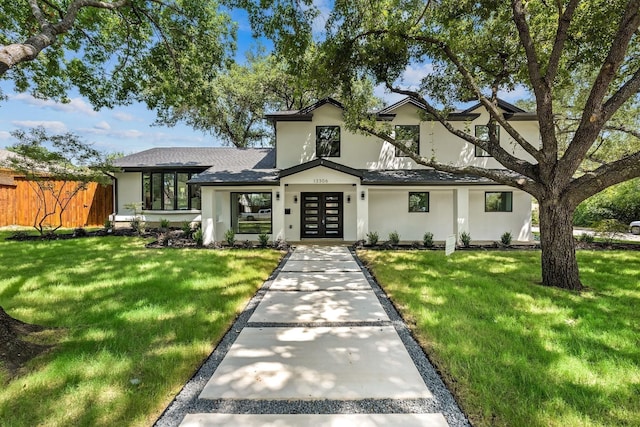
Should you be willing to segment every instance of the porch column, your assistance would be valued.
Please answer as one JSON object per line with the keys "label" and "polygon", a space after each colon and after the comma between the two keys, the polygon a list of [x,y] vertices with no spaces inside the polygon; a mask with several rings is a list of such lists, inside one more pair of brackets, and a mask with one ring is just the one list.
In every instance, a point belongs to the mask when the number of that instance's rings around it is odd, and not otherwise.
{"label": "porch column", "polygon": [[469,232],[469,192],[468,188],[459,188],[454,190],[454,232],[458,239],[461,232]]}
{"label": "porch column", "polygon": [[216,204],[216,192],[214,187],[202,187],[201,195],[202,201],[201,211],[203,238],[203,244],[208,245],[215,242],[216,232],[217,211]]}
{"label": "porch column", "polygon": [[279,187],[275,187],[272,196],[272,237],[273,241],[279,240],[286,240],[285,233],[285,215],[284,215],[286,195],[286,187],[282,183]]}
{"label": "porch column", "polygon": [[368,219],[369,213],[369,196],[367,188],[358,184],[356,187],[356,221],[357,231],[356,236],[357,240],[366,240],[366,236],[369,231]]}

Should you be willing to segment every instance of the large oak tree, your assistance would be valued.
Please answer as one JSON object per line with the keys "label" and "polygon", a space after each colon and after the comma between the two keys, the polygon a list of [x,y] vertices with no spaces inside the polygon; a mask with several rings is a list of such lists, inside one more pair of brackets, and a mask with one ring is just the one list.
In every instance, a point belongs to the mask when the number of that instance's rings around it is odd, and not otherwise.
{"label": "large oak tree", "polygon": [[[539,201],[540,213],[543,285],[577,290],[581,288],[572,229],[573,212],[581,201],[615,184],[640,176],[640,150],[619,150],[616,158],[598,162],[585,162],[598,144],[607,144],[614,131],[630,131],[622,125],[611,126],[617,112],[639,102],[640,74],[639,12],[640,0],[522,0],[502,1],[442,0],[438,1],[390,0],[374,2],[363,0],[336,0],[323,32],[317,29],[319,13],[311,1],[302,2],[285,0],[238,0],[237,4],[249,9],[255,29],[274,39],[281,55],[297,60],[314,39],[321,45],[316,60],[317,74],[327,76],[325,84],[342,85],[344,94],[355,78],[368,77],[395,93],[410,96],[424,105],[431,120],[437,120],[452,134],[488,152],[506,168],[495,170],[472,166],[458,167],[409,153],[417,163],[446,172],[478,175],[526,191]],[[534,95],[541,140],[528,140],[515,130],[496,106],[499,93],[523,86]],[[489,138],[486,142],[454,126],[447,119],[447,114],[456,103],[471,100],[479,102],[489,113]],[[359,97],[345,98],[347,127],[376,135],[403,149],[362,107],[368,104]],[[559,137],[555,99],[577,84],[586,96],[575,97],[577,116],[569,131]],[[409,65],[432,63],[433,72],[425,75],[419,87],[406,87],[400,78]],[[500,126],[533,160],[519,158],[499,144],[496,130]]]}

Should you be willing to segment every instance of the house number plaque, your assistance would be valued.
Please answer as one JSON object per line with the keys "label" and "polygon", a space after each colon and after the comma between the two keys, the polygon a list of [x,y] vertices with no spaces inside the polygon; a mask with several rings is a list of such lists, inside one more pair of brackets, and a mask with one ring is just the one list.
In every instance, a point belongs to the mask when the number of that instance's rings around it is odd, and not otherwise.
{"label": "house number plaque", "polygon": [[328,179],[324,178],[317,178],[313,180],[314,183],[325,184],[326,184],[330,181]]}

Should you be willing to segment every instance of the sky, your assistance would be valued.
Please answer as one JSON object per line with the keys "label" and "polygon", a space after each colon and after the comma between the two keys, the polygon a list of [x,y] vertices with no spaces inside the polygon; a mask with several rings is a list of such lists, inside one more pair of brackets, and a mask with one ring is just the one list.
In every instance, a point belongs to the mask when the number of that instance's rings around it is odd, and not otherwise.
{"label": "sky", "polygon": [[[49,100],[36,99],[27,93],[14,93],[12,81],[1,81],[0,87],[8,99],[0,102],[0,148],[4,148],[16,142],[10,132],[17,130],[27,130],[41,125],[51,133],[61,133],[72,132],[82,137],[84,141],[92,143],[95,148],[106,153],[117,153],[129,154],[156,147],[175,147],[222,146],[221,142],[213,135],[195,130],[183,124],[170,127],[154,124],[156,113],[148,110],[144,104],[136,104],[95,111],[88,101],[75,92],[68,93],[71,102],[65,104]],[[238,24],[237,60],[242,61],[246,51],[256,46],[258,42],[253,39],[246,14],[240,11],[234,11],[231,16]],[[417,86],[422,78],[431,69],[430,64],[422,64],[409,66],[403,75],[403,84],[410,86]],[[386,93],[381,85],[375,89],[375,94],[383,99],[388,104],[398,101],[402,96]],[[509,103],[527,96],[523,89],[501,95]],[[328,8],[321,8],[322,14],[316,25],[319,29],[328,12]],[[260,39],[260,44],[268,47],[268,42]]]}

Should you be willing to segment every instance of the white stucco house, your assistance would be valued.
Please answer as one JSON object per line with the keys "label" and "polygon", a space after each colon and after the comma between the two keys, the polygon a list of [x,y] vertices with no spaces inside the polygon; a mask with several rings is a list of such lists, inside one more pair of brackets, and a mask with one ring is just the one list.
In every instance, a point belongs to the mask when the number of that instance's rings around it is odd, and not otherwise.
{"label": "white stucco house", "polygon": [[[329,98],[301,110],[277,112],[266,117],[275,125],[276,147],[268,149],[242,149],[223,147],[199,148],[156,148],[121,158],[116,163],[123,171],[116,175],[116,195],[114,219],[125,219],[133,213],[126,206],[141,202],[145,221],[155,222],[163,218],[175,223],[201,221],[205,243],[223,240],[225,231],[233,229],[240,240],[256,240],[259,233],[269,233],[272,239],[283,239],[289,242],[323,239],[351,242],[366,238],[367,232],[376,231],[382,240],[395,230],[403,241],[420,241],[425,232],[433,232],[435,240],[444,240],[447,236],[467,231],[474,240],[497,240],[508,230],[515,240],[526,241],[531,239],[531,196],[524,192],[483,178],[448,174],[418,165],[384,140],[347,131],[343,122],[343,109],[340,103]],[[424,120],[420,104],[407,98],[377,113],[378,120],[389,121],[397,136],[402,135],[418,153],[457,165],[475,165],[490,168],[503,168],[497,161],[472,145],[452,135],[438,122]],[[539,141],[539,131],[535,115],[502,101],[498,104],[513,126],[530,141]],[[450,113],[449,121],[480,136],[486,135],[487,112],[478,105],[465,110]],[[525,159],[529,156],[504,132],[499,132],[500,143]]]}

